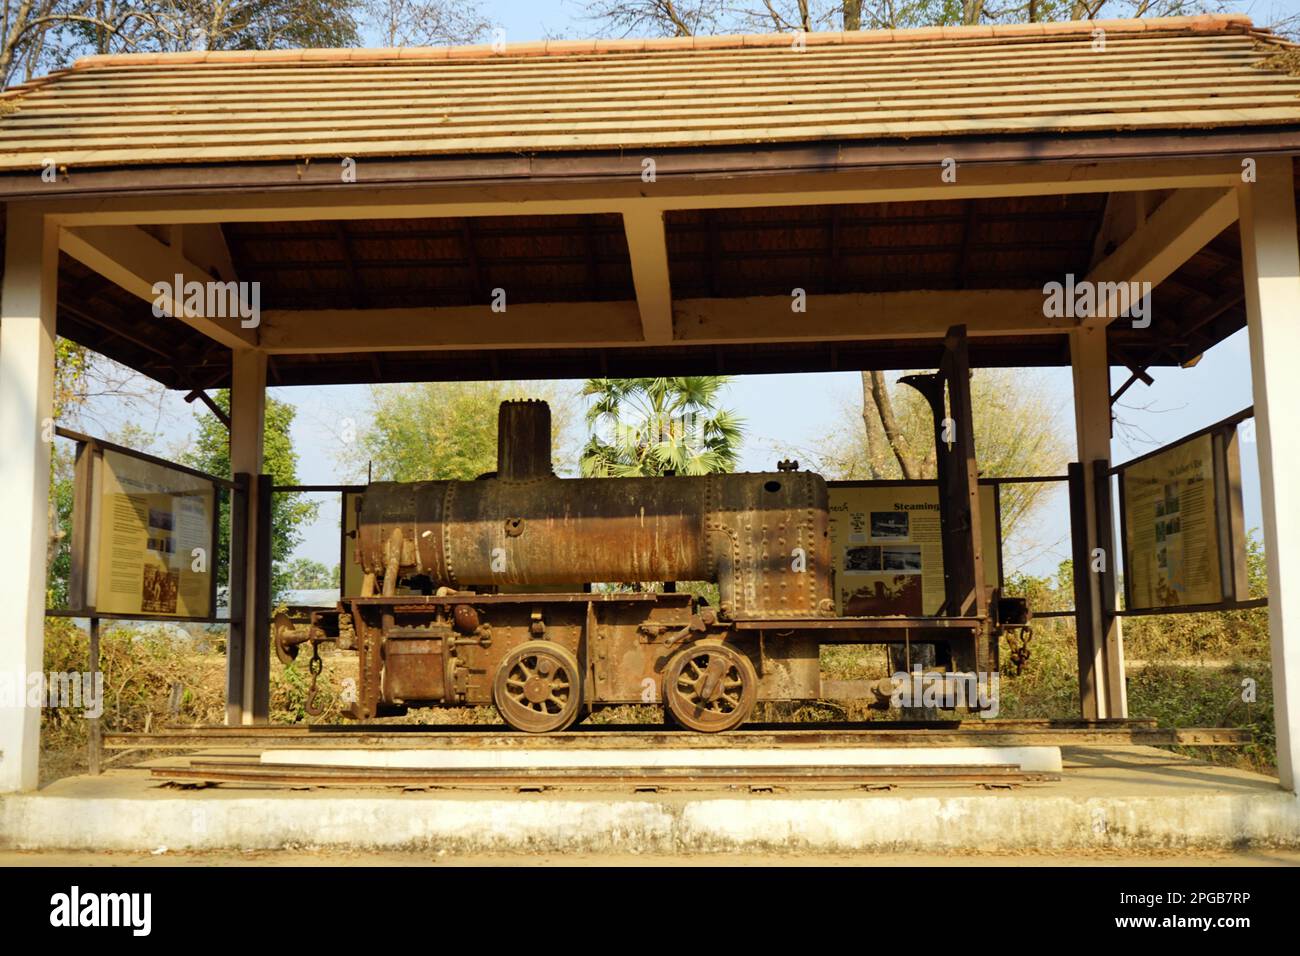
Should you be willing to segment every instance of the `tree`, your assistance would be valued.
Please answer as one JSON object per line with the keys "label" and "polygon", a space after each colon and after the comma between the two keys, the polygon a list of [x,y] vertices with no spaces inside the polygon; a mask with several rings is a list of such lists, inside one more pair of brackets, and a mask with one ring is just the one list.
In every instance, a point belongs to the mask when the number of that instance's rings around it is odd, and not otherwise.
{"label": "tree", "polygon": [[0,0],[0,73],[5,85],[68,65],[74,57],[88,53],[291,48],[309,46],[352,46],[360,41],[357,22],[349,8],[326,0]]}
{"label": "tree", "polygon": [[[281,494],[273,495],[271,520],[272,580],[272,599],[276,600],[291,587],[291,572],[286,563],[302,538],[301,527],[316,519],[319,506],[300,494]],[[293,406],[268,396],[266,403],[263,448],[263,469],[275,485],[297,484],[297,455],[293,449],[290,431],[296,412]],[[228,430],[222,422],[205,409],[198,413],[198,435],[193,447],[180,457],[183,463],[218,477],[231,478],[231,469]],[[230,517],[228,503],[223,503],[220,512],[220,543],[216,571],[218,581],[229,580]],[[230,391],[222,388],[214,394],[215,403],[228,414],[230,406]]]}
{"label": "tree", "polygon": [[1108,18],[1172,16],[1201,11],[1206,5],[1188,0],[1029,0],[991,8],[985,0],[768,0],[588,0],[586,17],[606,32],[622,35],[690,36],[734,32],[809,32],[834,30],[897,29],[927,26],[1060,21]]}
{"label": "tree", "polygon": [[668,378],[588,379],[581,394],[595,399],[585,413],[590,435],[581,460],[582,475],[589,477],[653,476],[668,473],[695,475],[732,471],[735,467],[744,424],[733,412],[716,407],[720,393],[730,378],[723,376],[689,376]]}
{"label": "tree", "polygon": [[384,44],[391,47],[422,46],[442,44],[467,44],[481,39],[494,25],[483,15],[477,4],[450,0],[362,0],[366,24],[375,30]]}
{"label": "tree", "polygon": [[287,573],[288,587],[297,590],[308,590],[338,588],[340,580],[340,567],[337,563],[331,568],[320,562],[305,558],[298,558],[289,563]]}
{"label": "tree", "polygon": [[[989,368],[976,370],[971,380],[972,408],[975,443],[981,477],[1061,475],[1072,451],[1071,443],[1063,437],[1062,416],[1066,410],[1063,400],[1047,400],[1052,393],[1045,374],[1033,370]],[[861,413],[866,427],[841,430],[818,441],[813,451],[827,477],[846,479],[895,479],[909,476],[901,462],[906,459],[912,478],[931,479],[936,477],[933,416],[927,401],[911,386],[889,386],[883,374],[862,373],[864,383],[878,379],[893,426],[881,427],[881,416],[874,411],[869,386],[865,385]],[[999,496],[1003,527],[1009,537],[1051,493],[1053,485],[1038,483],[1004,485]],[[903,456],[881,449],[881,440]]]}
{"label": "tree", "polygon": [[351,3],[332,0],[0,0],[0,77],[5,85],[68,66],[75,57],[89,53],[310,48],[358,46],[367,28],[391,46],[472,42],[491,28],[475,0],[355,0]]}
{"label": "tree", "polygon": [[524,382],[461,382],[373,386],[369,422],[359,430],[356,441],[343,447],[342,460],[359,479],[369,470],[374,479],[406,482],[426,480],[472,480],[497,468],[497,410],[502,400],[537,397],[548,401],[552,412],[553,460],[562,462],[566,456],[564,438],[570,415],[571,399],[552,385]]}
{"label": "tree", "polygon": [[624,36],[638,34],[665,36],[682,36],[705,35],[722,32],[719,28],[728,21],[729,9],[722,0],[593,0],[587,4],[586,18],[595,22],[605,31]]}

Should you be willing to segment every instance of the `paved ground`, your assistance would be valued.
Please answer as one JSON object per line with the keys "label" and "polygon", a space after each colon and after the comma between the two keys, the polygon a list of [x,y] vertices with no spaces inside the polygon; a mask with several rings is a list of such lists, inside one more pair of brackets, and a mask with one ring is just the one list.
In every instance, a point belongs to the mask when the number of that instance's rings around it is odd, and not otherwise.
{"label": "paved ground", "polygon": [[[0,847],[62,847],[63,852],[0,850],[0,863],[101,865],[147,863],[306,865],[557,863],[676,865],[686,862],[878,865],[1100,864],[1105,865],[1293,865],[1300,861],[1300,802],[1266,776],[1210,765],[1153,748],[1065,747],[1062,779],[1011,788],[958,787],[955,783],[879,790],[799,790],[757,793],[724,789],[636,793],[631,788],[534,793],[454,789],[414,792],[384,788],[290,790],[227,786],[201,790],[168,788],[141,769],[113,770],[99,777],[66,778],[34,793],[0,797]],[[1233,855],[1230,847],[1254,848]],[[250,855],[230,847],[258,849]]]}

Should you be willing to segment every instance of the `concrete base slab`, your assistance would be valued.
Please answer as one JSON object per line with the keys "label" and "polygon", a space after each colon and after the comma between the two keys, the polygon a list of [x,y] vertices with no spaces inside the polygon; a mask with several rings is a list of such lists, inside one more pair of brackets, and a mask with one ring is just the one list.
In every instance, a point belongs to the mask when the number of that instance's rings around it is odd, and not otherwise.
{"label": "concrete base slab", "polygon": [[767,767],[853,767],[1017,766],[1027,772],[1057,772],[1062,771],[1061,748],[1052,746],[1014,747],[972,747],[882,748],[796,748],[741,750],[734,748],[692,748],[688,751],[657,749],[531,749],[521,750],[475,749],[449,750],[279,749],[262,752],[261,763],[278,764],[431,769],[500,768],[574,768]]}
{"label": "concrete base slab", "polygon": [[270,791],[236,787],[195,790],[164,789],[139,769],[61,780],[38,792],[0,797],[0,848],[136,852],[332,848],[433,851],[450,854],[695,853],[812,853],[1106,850],[1181,850],[1253,847],[1300,847],[1300,801],[1268,777],[1216,767],[1151,748],[1063,748],[1064,768],[1061,781],[1003,790],[948,786],[878,792],[754,793],[721,790],[640,795],[624,791],[525,794],[452,791],[410,793],[387,790]]}

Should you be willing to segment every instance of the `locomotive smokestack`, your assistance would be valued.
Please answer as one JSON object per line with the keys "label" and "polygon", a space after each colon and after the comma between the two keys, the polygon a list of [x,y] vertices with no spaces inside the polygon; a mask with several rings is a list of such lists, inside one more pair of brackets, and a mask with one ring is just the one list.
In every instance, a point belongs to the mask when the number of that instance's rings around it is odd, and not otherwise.
{"label": "locomotive smokestack", "polygon": [[499,408],[498,427],[498,478],[508,481],[522,481],[552,475],[551,450],[551,418],[549,406],[545,401],[520,400],[502,402]]}

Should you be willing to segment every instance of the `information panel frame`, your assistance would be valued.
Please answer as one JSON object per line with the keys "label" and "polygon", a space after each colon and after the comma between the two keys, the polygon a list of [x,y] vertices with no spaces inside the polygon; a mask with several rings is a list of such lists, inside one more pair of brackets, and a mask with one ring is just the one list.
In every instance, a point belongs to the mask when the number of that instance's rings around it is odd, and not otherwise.
{"label": "information panel frame", "polygon": [[[220,540],[220,515],[222,491],[233,497],[235,486],[232,481],[109,442],[60,428],[56,435],[76,442],[70,574],[67,609],[47,612],[68,616],[191,623],[230,623],[230,618],[217,615],[218,576],[217,569]],[[204,505],[201,517],[208,525],[196,540],[207,549],[205,572],[190,571],[186,576],[201,574],[207,578],[200,593],[206,613],[188,614],[162,609],[146,609],[143,589],[140,608],[125,608],[100,600],[105,540],[105,486],[122,483],[124,463],[130,461],[143,473],[162,481],[163,488],[170,484],[187,485],[183,494],[169,495],[175,499],[200,500]],[[163,527],[157,536],[174,550],[175,510],[171,509],[172,527]],[[181,608],[180,573],[176,573],[175,607]],[[150,509],[150,517],[145,524],[146,544],[153,540],[148,538],[154,509]],[[165,600],[155,603],[171,603],[170,588]],[[168,474],[184,481],[166,481]],[[112,473],[114,461],[119,465],[118,474]],[[169,496],[165,489],[154,493]],[[160,518],[159,525],[169,524]],[[147,560],[142,556],[142,569]]]}
{"label": "information panel frame", "polygon": [[[1123,572],[1124,615],[1134,615],[1239,609],[1263,604],[1267,599],[1250,600],[1248,579],[1240,449],[1237,425],[1254,416],[1252,407],[1111,469],[1117,480]],[[1180,569],[1183,581],[1147,583],[1147,578],[1176,559],[1168,553],[1175,534],[1184,553],[1190,546],[1195,552],[1196,571],[1203,563],[1205,570],[1195,590],[1188,592],[1185,568]],[[1194,541],[1185,541],[1183,493],[1191,488]],[[1151,554],[1139,554],[1135,546],[1140,532],[1144,542],[1147,522],[1151,524]],[[1177,594],[1181,589],[1195,600],[1163,601],[1150,599],[1154,593]],[[1155,485],[1160,484],[1160,500],[1149,515],[1148,500]],[[1208,540],[1200,540],[1203,526]]]}
{"label": "information panel frame", "polygon": [[[1005,481],[995,478],[981,478],[978,482],[985,539],[983,543],[985,585],[1000,590],[1004,587],[1003,544],[1001,513],[1001,485]],[[831,500],[832,526],[837,525],[841,498],[855,491],[872,491],[885,492],[899,490],[907,492],[933,492],[934,501],[932,508],[925,502],[926,510],[933,511],[934,527],[937,535],[939,485],[935,479],[868,479],[864,480],[828,480],[827,485]],[[835,605],[837,616],[845,616],[844,588],[848,583],[843,565],[846,546],[854,543],[840,541],[833,526],[831,537]],[[941,563],[941,544],[937,536],[923,550],[909,533],[906,537],[909,547],[928,552]],[[867,530],[861,545],[869,550],[887,547]],[[906,514],[922,502],[901,502],[905,507],[885,510]],[[941,571],[927,590],[935,592],[942,589],[943,575]],[[882,562],[881,575],[865,572],[864,583],[874,583],[876,578],[887,575]],[[912,571],[920,578],[925,572],[923,555],[918,555],[920,561]],[[910,608],[906,613],[923,616],[930,613],[922,605],[918,608]],[[878,616],[905,612],[904,611],[872,612],[865,616]],[[922,593],[915,597],[922,600],[926,588],[922,582]],[[899,529],[890,529],[887,535],[892,537]],[[996,561],[989,561],[991,548]],[[931,604],[936,596],[931,593]]]}

